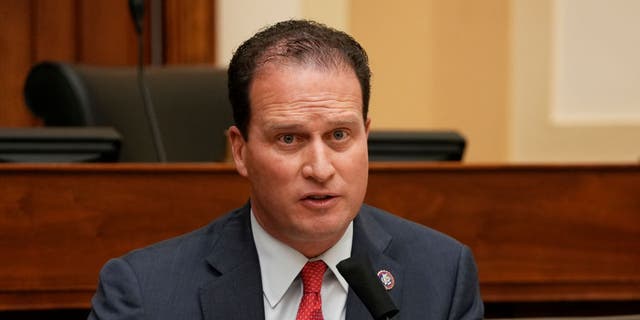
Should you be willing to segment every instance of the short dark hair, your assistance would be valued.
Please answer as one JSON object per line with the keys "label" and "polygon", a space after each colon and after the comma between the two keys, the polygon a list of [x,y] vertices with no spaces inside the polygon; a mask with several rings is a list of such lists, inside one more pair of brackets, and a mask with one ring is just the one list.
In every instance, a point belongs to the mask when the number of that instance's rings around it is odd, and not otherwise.
{"label": "short dark hair", "polygon": [[357,41],[347,34],[317,22],[306,20],[289,20],[277,23],[262,30],[246,41],[236,50],[230,63],[228,71],[228,81],[229,97],[233,110],[234,122],[245,139],[248,139],[248,129],[251,112],[250,106],[249,89],[255,75],[259,69],[267,63],[274,61],[309,63],[329,68],[349,67],[354,71],[359,81],[362,93],[363,113],[366,122],[370,93],[370,81],[371,75],[366,52]]}

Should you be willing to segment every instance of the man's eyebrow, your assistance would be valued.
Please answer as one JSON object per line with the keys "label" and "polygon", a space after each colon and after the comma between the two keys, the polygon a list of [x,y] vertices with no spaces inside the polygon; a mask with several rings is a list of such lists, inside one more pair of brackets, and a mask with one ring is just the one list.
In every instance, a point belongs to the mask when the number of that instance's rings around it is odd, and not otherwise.
{"label": "man's eyebrow", "polygon": [[329,121],[330,125],[337,127],[350,126],[358,124],[359,121],[355,119],[341,119],[339,120]]}
{"label": "man's eyebrow", "polygon": [[268,130],[273,131],[294,131],[302,129],[304,126],[303,124],[295,123],[277,123],[273,124],[269,124],[267,127]]}
{"label": "man's eyebrow", "polygon": [[[306,125],[299,123],[272,123],[267,126],[267,130],[272,131],[297,131],[303,129]],[[357,119],[340,119],[338,120],[329,120],[328,122],[331,127],[347,127],[359,124]]]}

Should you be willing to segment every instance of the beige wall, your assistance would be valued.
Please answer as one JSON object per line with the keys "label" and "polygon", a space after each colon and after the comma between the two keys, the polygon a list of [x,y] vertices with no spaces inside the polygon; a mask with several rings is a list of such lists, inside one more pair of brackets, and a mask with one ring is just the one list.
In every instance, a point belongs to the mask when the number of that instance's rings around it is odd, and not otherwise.
{"label": "beige wall", "polygon": [[457,129],[468,139],[467,161],[499,162],[508,160],[509,41],[509,0],[468,1],[464,0],[423,0],[390,2],[381,0],[351,0],[350,31],[363,45],[369,53],[374,74],[371,107],[373,129]]}
{"label": "beige wall", "polygon": [[349,0],[272,0],[268,1],[254,0],[217,0],[216,5],[216,27],[218,41],[216,47],[218,60],[216,64],[223,67],[228,65],[234,50],[245,40],[263,27],[285,19],[300,18],[312,19],[342,30],[348,30],[349,12]]}
{"label": "beige wall", "polygon": [[263,27],[281,20],[302,17],[301,0],[271,0],[267,1],[253,0],[216,0],[216,22],[217,38],[216,49],[217,65],[224,67],[228,65],[234,51],[241,43]]}
{"label": "beige wall", "polygon": [[[369,52],[373,74],[371,108],[373,129],[455,129],[464,134],[469,142],[465,161],[471,162],[637,162],[640,157],[640,117],[587,123],[560,123],[553,119],[554,76],[558,64],[553,60],[555,32],[554,7],[561,1],[579,1],[575,0],[402,0],[393,2],[378,0],[278,0],[267,5],[255,0],[220,0],[225,9],[217,11],[230,26],[217,29],[228,33],[218,38],[228,42],[220,46],[224,51],[219,57],[229,56],[237,44],[260,26],[285,18],[301,17],[315,19],[351,33]],[[587,0],[596,5],[607,5],[614,1],[619,5],[634,4],[629,0]],[[253,7],[252,15],[247,15],[245,7]],[[606,99],[607,93],[602,91],[603,101],[615,101]],[[605,104],[601,110],[608,111]]]}
{"label": "beige wall", "polygon": [[[218,6],[220,38],[218,65],[226,65],[233,49],[253,31],[264,25],[281,19],[299,17],[314,19],[351,33],[361,42],[369,53],[374,74],[371,105],[372,125],[374,129],[457,129],[466,136],[469,143],[466,156],[467,161],[505,161],[507,157],[507,121],[508,9],[508,0],[490,0],[475,2],[460,0],[423,0],[390,2],[378,0],[279,0],[266,5],[256,0],[220,0]],[[244,8],[254,8],[247,12]]]}
{"label": "beige wall", "polygon": [[[640,121],[631,119],[612,120],[607,117],[600,122],[592,119],[589,123],[556,122],[552,116],[552,105],[554,90],[553,68],[564,67],[554,63],[554,34],[558,21],[554,20],[554,10],[556,3],[550,0],[515,0],[512,14],[514,23],[512,36],[513,54],[514,60],[512,72],[513,86],[511,103],[512,113],[510,136],[511,149],[510,160],[517,162],[637,162],[640,158]],[[608,23],[605,21],[585,21],[582,23]],[[632,37],[637,37],[637,30],[632,30]],[[607,1],[599,1],[600,5],[608,5]],[[603,104],[602,108],[606,113],[607,106]],[[600,92],[599,95],[607,95],[607,92]],[[610,99],[619,98],[611,96]]]}
{"label": "beige wall", "polygon": [[301,0],[302,16],[307,19],[311,19],[328,25],[340,30],[348,31],[350,16],[350,4],[349,0],[324,0],[320,1],[316,0]]}

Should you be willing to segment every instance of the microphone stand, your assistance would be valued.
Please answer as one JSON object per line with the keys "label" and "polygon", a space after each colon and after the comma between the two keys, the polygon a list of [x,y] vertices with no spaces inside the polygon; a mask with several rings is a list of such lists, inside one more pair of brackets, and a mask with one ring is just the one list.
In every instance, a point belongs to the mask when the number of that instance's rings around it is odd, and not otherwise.
{"label": "microphone stand", "polygon": [[167,162],[167,158],[165,148],[162,139],[155,111],[147,85],[144,76],[144,55],[142,21],[144,13],[144,0],[129,0],[130,10],[137,36],[138,44],[137,80],[147,119],[148,119],[157,156],[159,162]]}
{"label": "microphone stand", "polygon": [[139,50],[137,72],[138,86],[142,97],[143,103],[152,133],[153,140],[159,162],[167,162],[166,153],[162,139],[154,107],[153,107],[149,90],[144,78],[143,57],[143,38],[141,32],[138,35],[138,46]]}

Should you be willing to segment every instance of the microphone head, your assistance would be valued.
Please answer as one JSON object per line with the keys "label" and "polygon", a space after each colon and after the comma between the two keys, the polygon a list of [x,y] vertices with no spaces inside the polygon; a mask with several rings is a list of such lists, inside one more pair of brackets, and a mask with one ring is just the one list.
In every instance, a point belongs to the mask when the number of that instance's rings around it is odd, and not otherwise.
{"label": "microphone head", "polygon": [[144,0],[129,0],[129,6],[130,12],[136,31],[136,33],[141,34],[142,32],[144,12]]}
{"label": "microphone head", "polygon": [[371,264],[366,257],[351,257],[338,263],[336,267],[340,273],[345,279],[356,294],[365,305],[372,315],[374,319],[386,319],[392,317],[400,311],[395,305],[375,273],[371,268]]}

